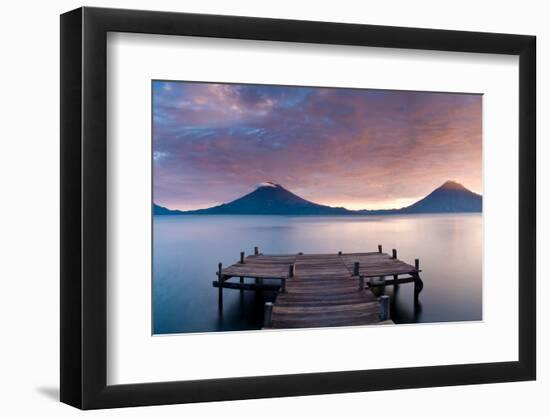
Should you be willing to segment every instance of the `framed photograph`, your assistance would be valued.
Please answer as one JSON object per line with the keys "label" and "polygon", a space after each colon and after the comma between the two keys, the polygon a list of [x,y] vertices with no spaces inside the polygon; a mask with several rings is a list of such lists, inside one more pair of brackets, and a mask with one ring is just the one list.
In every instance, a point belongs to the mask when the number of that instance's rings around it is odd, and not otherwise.
{"label": "framed photograph", "polygon": [[536,375],[535,37],[531,36],[241,17],[94,8],[83,8],[61,15],[61,401],[85,409],[534,380]]}

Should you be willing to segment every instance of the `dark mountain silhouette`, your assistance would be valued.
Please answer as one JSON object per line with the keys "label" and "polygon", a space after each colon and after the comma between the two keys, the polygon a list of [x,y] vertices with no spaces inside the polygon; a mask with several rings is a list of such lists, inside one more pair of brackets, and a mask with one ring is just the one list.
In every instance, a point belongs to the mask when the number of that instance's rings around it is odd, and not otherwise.
{"label": "dark mountain silhouette", "polygon": [[331,207],[314,203],[300,197],[287,190],[279,184],[269,183],[264,183],[252,192],[240,198],[228,203],[206,209],[202,209],[184,212],[186,214],[238,214],[261,215],[317,215],[340,214],[347,214],[350,212],[344,208]]}
{"label": "dark mountain silhouette", "polygon": [[378,215],[428,213],[482,212],[482,197],[470,191],[457,182],[448,181],[427,196],[410,206],[399,209],[377,210],[349,210],[342,207],[332,207],[314,203],[304,199],[287,190],[279,184],[271,183],[264,183],[252,192],[234,201],[209,208],[189,211],[172,210],[154,204],[154,215],[163,215],[208,214],[270,215]]}
{"label": "dark mountain silhouette", "polygon": [[425,197],[412,205],[401,210],[406,213],[441,213],[464,212],[482,212],[482,196],[472,192],[459,183],[452,181],[448,181]]}
{"label": "dark mountain silhouette", "polygon": [[167,208],[160,206],[156,204],[153,204],[153,214],[156,215],[172,215],[183,214],[184,212],[177,210],[171,210]]}

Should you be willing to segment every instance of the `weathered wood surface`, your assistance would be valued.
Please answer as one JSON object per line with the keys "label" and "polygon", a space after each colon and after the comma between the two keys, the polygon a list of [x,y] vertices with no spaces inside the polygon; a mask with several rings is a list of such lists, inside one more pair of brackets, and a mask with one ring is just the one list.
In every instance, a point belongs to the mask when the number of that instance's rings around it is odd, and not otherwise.
{"label": "weathered wood surface", "polygon": [[[296,328],[361,325],[387,323],[380,320],[380,307],[377,297],[370,291],[369,286],[392,285],[415,281],[414,274],[418,275],[419,269],[387,254],[379,247],[379,252],[353,253],[278,255],[258,254],[239,259],[239,262],[221,270],[223,287],[239,289],[263,289],[256,285],[229,283],[225,281],[233,277],[239,277],[283,280],[285,284],[285,292],[280,292],[270,310],[271,319],[268,328]],[[366,277],[372,279],[365,289],[361,284]],[[359,275],[354,274],[354,265],[359,261]],[[397,278],[403,274],[408,274],[403,278]],[[294,276],[288,275],[293,270]],[[391,278],[386,281],[386,276]]]}
{"label": "weathered wood surface", "polygon": [[359,290],[357,279],[352,277],[344,261],[344,255],[333,254],[297,255],[295,262],[296,276],[286,281],[286,293],[277,295],[271,315],[271,328],[295,328],[360,325],[375,324],[379,322],[378,314],[379,310],[377,298],[370,290]]}
{"label": "weathered wood surface", "polygon": [[241,283],[227,282],[227,281],[220,283],[216,281],[213,281],[213,286],[219,288],[220,286],[223,288],[232,289],[245,290],[278,291],[281,287],[281,285],[274,284],[248,283]]}
{"label": "weathered wood surface", "polygon": [[[336,273],[347,273],[353,275],[355,262],[360,262],[359,275],[365,277],[390,276],[420,272],[412,265],[408,264],[385,253],[373,252],[366,253],[336,254],[277,255],[252,255],[245,258],[243,263],[237,263],[222,270],[222,275],[227,277],[238,276],[253,278],[271,278],[284,279],[289,277],[289,265],[295,264],[297,270],[306,268],[309,273],[314,273],[320,277],[324,276],[331,277]],[[347,270],[339,269],[343,264]]]}
{"label": "weathered wood surface", "polygon": [[292,265],[295,261],[297,255],[252,255],[245,258],[243,263],[239,262],[221,270],[224,277],[232,277],[236,276],[240,277],[257,278],[268,278],[284,279],[288,278],[289,272],[289,265]]}
{"label": "weathered wood surface", "polygon": [[365,277],[372,277],[392,275],[409,274],[418,272],[414,266],[393,258],[389,254],[374,252],[369,253],[347,254],[342,255],[344,259],[344,262],[350,273],[353,273],[354,262],[360,262],[359,275]]}

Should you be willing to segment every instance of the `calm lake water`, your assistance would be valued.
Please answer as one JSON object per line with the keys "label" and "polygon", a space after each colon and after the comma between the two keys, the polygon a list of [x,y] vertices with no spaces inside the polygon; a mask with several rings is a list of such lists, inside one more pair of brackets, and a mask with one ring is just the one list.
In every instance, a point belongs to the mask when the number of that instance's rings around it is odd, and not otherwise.
{"label": "calm lake water", "polygon": [[154,216],[153,295],[153,330],[155,334],[247,330],[261,329],[263,319],[263,303],[276,297],[274,293],[257,294],[247,290],[241,298],[239,290],[224,289],[224,307],[222,315],[218,312],[217,289],[212,286],[218,262],[227,266],[238,261],[240,251],[251,254],[254,246],[259,246],[261,252],[275,254],[298,253],[324,253],[377,251],[377,244],[382,244],[384,252],[391,253],[392,248],[398,249],[398,258],[412,264],[419,257],[424,288],[420,295],[420,304],[415,308],[413,300],[413,284],[403,284],[395,291],[389,285],[384,292],[391,297],[391,317],[397,323],[419,323],[482,320],[482,214],[432,214],[426,215],[358,216],[234,216],[226,215]]}

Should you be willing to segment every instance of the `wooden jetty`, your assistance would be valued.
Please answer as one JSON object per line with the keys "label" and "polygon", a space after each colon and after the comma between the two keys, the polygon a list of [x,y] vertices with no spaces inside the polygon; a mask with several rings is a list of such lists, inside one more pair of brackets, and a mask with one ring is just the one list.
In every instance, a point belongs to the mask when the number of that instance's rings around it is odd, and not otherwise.
{"label": "wooden jetty", "polygon": [[[218,265],[218,278],[212,285],[218,288],[218,308],[223,309],[223,289],[253,290],[258,291],[269,290],[278,291],[275,301],[266,303],[264,311],[264,328],[299,328],[326,327],[391,323],[389,315],[389,297],[385,295],[377,297],[371,289],[377,287],[391,285],[396,286],[405,283],[414,283],[414,303],[418,302],[418,297],[423,285],[420,275],[419,260],[415,260],[414,266],[397,259],[397,252],[394,248],[391,255],[382,252],[382,246],[378,245],[378,252],[356,253],[276,255],[260,254],[258,248],[254,248],[254,255],[246,256],[242,251],[239,262],[226,268]],[[275,283],[265,283],[264,279],[275,280]],[[230,279],[239,277],[239,282],[230,282]],[[254,281],[245,282],[247,278]]]}

